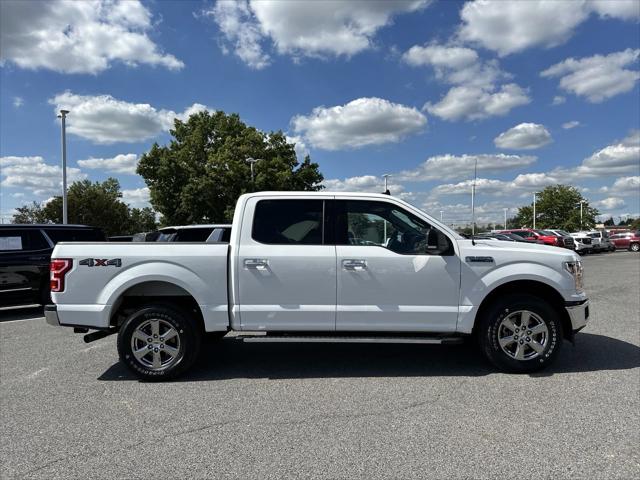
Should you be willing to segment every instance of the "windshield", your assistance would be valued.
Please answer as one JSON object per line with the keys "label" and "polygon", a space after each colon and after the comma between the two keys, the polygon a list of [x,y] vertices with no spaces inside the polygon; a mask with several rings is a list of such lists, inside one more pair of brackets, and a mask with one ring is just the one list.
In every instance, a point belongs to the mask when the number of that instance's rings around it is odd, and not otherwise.
{"label": "windshield", "polygon": [[557,233],[563,236],[569,236],[571,235],[567,232],[563,230],[556,230]]}

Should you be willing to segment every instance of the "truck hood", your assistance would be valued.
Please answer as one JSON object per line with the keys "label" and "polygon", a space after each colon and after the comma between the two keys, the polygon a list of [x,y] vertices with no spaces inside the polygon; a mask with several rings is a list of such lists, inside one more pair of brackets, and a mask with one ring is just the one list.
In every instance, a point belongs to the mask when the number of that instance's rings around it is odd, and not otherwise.
{"label": "truck hood", "polygon": [[464,239],[458,241],[462,257],[471,256],[491,256],[502,261],[533,260],[537,263],[547,263],[553,265],[557,268],[558,262],[567,261],[576,261],[581,260],[579,256],[571,250],[552,246],[534,243],[516,242],[512,242],[496,240],[476,239],[474,246],[471,240]]}

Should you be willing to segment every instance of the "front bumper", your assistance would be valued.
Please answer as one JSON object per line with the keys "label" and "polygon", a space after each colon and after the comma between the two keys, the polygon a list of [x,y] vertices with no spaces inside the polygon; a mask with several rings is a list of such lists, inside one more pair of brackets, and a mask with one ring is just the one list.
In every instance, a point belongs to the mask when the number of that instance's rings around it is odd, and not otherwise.
{"label": "front bumper", "polygon": [[57,310],[57,306],[55,304],[51,305],[45,305],[44,310],[44,314],[46,321],[49,325],[56,326],[60,326]]}
{"label": "front bumper", "polygon": [[572,329],[574,332],[579,330],[585,327],[590,317],[590,311],[589,307],[590,303],[588,299],[584,299],[586,300],[575,302],[566,302],[565,307],[568,313],[569,317],[571,321]]}

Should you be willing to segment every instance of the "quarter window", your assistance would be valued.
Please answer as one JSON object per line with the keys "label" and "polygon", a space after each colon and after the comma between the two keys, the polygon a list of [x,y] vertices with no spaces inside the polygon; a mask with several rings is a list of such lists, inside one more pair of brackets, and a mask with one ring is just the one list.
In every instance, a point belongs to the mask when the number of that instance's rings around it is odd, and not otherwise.
{"label": "quarter window", "polygon": [[324,228],[324,200],[262,200],[257,203],[254,215],[252,237],[256,241],[267,244],[318,245],[323,244]]}

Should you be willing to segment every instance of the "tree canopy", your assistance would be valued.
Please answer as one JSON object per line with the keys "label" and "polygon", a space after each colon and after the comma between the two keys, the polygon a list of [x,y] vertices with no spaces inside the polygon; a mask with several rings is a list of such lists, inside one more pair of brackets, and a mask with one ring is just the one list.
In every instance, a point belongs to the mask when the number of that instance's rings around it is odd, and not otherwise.
{"label": "tree canopy", "polygon": [[[147,231],[156,230],[155,213],[149,208],[131,208],[121,200],[122,196],[118,180],[109,178],[103,182],[92,182],[88,180],[74,182],[68,190],[68,223],[96,226],[102,228],[106,235],[130,234]],[[44,205],[35,202],[16,209],[17,213],[13,217],[13,223],[62,223],[62,196],[56,196]]]}
{"label": "tree canopy", "polygon": [[[164,224],[181,224],[231,221],[237,197],[247,192],[270,190],[320,190],[323,177],[317,166],[307,155],[302,163],[298,163],[293,142],[289,143],[281,131],[265,133],[242,122],[237,114],[228,115],[221,111],[211,113],[204,111],[190,116],[187,121],[175,120],[174,127],[170,132],[173,138],[167,146],[153,145],[150,150],[141,157],[137,171],[145,180],[149,188],[151,204],[162,215]],[[250,166],[246,158],[262,159],[254,164],[255,178],[252,183]]]}
{"label": "tree canopy", "polygon": [[[556,228],[571,231],[575,231],[595,227],[598,210],[590,206],[588,202],[574,186],[559,185],[549,186],[537,194],[536,209],[536,228]],[[520,207],[517,214],[509,223],[514,224],[518,227],[533,227],[533,202],[529,205]],[[583,202],[582,209],[582,224],[580,217],[580,202]]]}

